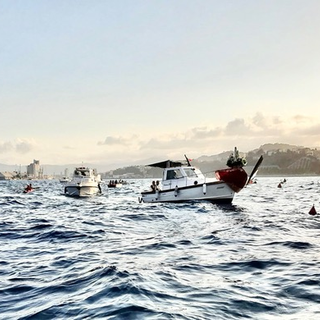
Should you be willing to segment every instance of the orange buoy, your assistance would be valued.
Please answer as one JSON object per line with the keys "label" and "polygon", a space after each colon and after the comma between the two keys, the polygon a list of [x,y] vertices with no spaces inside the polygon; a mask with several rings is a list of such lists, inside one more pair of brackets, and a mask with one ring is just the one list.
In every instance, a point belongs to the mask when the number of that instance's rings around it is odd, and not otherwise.
{"label": "orange buoy", "polygon": [[314,205],[313,205],[309,212],[310,215],[316,215],[317,213],[316,209],[315,209]]}

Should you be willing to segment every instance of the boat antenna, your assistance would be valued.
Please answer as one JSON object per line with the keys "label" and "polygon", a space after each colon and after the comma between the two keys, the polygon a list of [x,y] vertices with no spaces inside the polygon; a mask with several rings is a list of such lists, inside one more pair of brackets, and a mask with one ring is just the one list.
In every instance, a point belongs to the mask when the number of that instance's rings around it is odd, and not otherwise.
{"label": "boat antenna", "polygon": [[186,159],[188,166],[191,166],[190,162],[187,156],[185,155],[184,155]]}

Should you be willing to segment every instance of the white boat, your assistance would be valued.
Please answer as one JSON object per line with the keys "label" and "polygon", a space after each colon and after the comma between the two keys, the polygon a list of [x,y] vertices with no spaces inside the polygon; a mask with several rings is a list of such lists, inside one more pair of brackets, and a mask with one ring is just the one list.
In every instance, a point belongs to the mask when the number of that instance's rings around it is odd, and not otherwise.
{"label": "white boat", "polygon": [[60,183],[64,184],[65,183],[70,182],[71,180],[68,173],[68,169],[66,167],[65,171],[64,176],[59,179]]}
{"label": "white boat", "polygon": [[[263,159],[261,156],[251,173],[249,179],[246,171],[242,168],[246,161],[242,158],[231,155],[228,161],[229,168],[215,171],[216,179],[212,178],[206,178],[200,170],[190,164],[190,162],[186,156],[186,164],[169,160],[155,163],[148,166],[163,168],[162,186],[154,190],[142,192],[138,202],[151,203],[164,202],[207,201],[215,203],[231,203],[235,194],[245,187],[246,185],[255,175]],[[238,154],[236,148],[234,152]]]}
{"label": "white boat", "polygon": [[60,183],[66,183],[71,181],[71,179],[65,176],[59,179]]}
{"label": "white boat", "polygon": [[84,167],[77,167],[74,171],[73,177],[72,177],[71,181],[66,183],[64,190],[65,195],[71,196],[80,197],[90,196],[102,193],[101,188],[101,177],[97,173],[95,169],[91,169]]}

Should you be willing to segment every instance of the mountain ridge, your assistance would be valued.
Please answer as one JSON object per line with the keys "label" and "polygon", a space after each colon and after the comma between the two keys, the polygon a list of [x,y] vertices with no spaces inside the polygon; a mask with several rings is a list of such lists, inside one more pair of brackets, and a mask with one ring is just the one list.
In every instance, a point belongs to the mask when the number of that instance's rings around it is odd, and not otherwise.
{"label": "mountain ridge", "polygon": [[[130,163],[124,162],[105,164],[101,163],[97,164],[92,163],[72,164],[58,165],[46,164],[40,165],[43,169],[43,173],[46,175],[64,175],[66,168],[69,172],[69,173],[73,171],[75,167],[82,165],[88,167],[92,168],[96,168],[100,172],[106,172],[112,170],[116,170],[117,168],[129,166],[145,166],[151,163],[157,162],[158,160],[154,158],[149,158],[139,161],[135,161]],[[267,152],[283,150],[288,150],[295,151],[305,149],[310,149],[312,148],[301,146],[282,143],[266,143],[257,148],[248,152],[242,152],[239,149],[240,155],[252,153],[256,153],[260,151]],[[192,159],[198,162],[226,161],[233,150],[225,151],[220,153],[208,156],[209,155],[203,155],[199,157]],[[8,165],[0,163],[0,172],[12,172],[17,171],[26,172],[27,165]]]}

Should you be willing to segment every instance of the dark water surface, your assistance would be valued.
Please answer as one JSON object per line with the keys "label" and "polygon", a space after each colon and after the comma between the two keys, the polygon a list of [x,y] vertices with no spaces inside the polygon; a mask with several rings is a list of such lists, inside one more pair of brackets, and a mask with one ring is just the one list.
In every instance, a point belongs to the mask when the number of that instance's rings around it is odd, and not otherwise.
{"label": "dark water surface", "polygon": [[[250,185],[236,196],[232,206],[219,206],[208,203],[162,204],[138,204],[139,193],[150,185],[150,180],[135,180],[119,189],[106,189],[103,195],[85,199],[68,198],[62,194],[63,186],[57,181],[34,181],[33,185],[41,188],[30,194],[21,194],[26,181],[0,182],[0,319],[249,319],[320,319],[320,177],[289,177],[281,189],[277,188],[280,178],[258,178],[258,183]],[[314,203],[319,215],[314,216],[307,214]]]}

